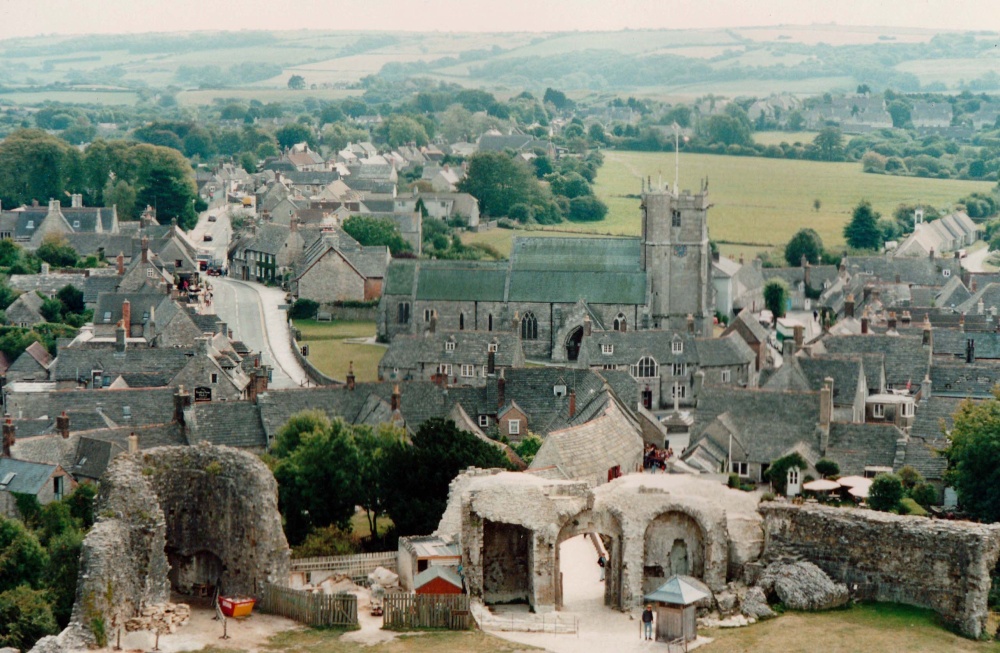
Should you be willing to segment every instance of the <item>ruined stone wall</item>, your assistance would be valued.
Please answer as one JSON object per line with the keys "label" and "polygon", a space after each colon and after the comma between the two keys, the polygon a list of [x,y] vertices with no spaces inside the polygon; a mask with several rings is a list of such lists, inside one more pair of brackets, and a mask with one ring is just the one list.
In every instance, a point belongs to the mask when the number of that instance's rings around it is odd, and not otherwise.
{"label": "ruined stone wall", "polygon": [[845,583],[854,595],[862,599],[903,603],[933,609],[965,635],[976,639],[984,633],[988,613],[987,599],[991,584],[991,573],[1000,555],[1000,527],[895,515],[873,511],[768,503],[759,507],[764,519],[765,545],[763,559],[769,561],[785,558],[803,558],[816,564],[835,580]]}

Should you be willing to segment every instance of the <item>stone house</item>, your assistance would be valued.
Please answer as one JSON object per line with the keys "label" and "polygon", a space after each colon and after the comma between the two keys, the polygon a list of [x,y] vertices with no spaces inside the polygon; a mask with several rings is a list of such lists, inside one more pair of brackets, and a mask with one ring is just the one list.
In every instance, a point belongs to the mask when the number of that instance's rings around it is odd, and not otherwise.
{"label": "stone house", "polygon": [[459,330],[446,332],[429,332],[423,335],[399,336],[389,346],[378,365],[378,377],[383,380],[415,380],[436,381],[448,385],[470,385],[485,386],[488,376],[501,374],[505,370],[526,365],[520,339],[513,333]]}
{"label": "stone house", "polygon": [[734,261],[726,257],[715,257],[712,266],[713,285],[715,290],[717,312],[728,320],[745,309],[755,314],[764,308],[763,295],[764,278],[761,271],[759,258],[748,264]]}
{"label": "stone house", "polygon": [[310,299],[322,303],[329,303],[341,300],[370,301],[380,297],[390,258],[389,249],[384,246],[362,246],[340,229],[325,230],[303,253],[296,265],[291,283],[292,292],[297,298]]}
{"label": "stone house", "polygon": [[519,442],[526,438],[531,429],[527,413],[512,399],[507,401],[497,409],[495,420],[497,432],[514,442]]}
{"label": "stone house", "polygon": [[827,336],[820,341],[821,347],[814,350],[818,353],[825,353],[856,355],[883,354],[885,370],[885,392],[903,392],[915,396],[919,399],[923,382],[929,377],[933,348],[933,341],[929,325],[922,336],[873,334],[842,336]]}
{"label": "stone house", "polygon": [[[78,484],[71,475],[58,464],[47,464],[18,460],[8,457],[0,457],[0,493],[7,495],[18,494],[34,496],[42,506],[55,501],[72,492]],[[6,517],[15,518],[19,517],[16,511],[6,513]]]}
{"label": "stone house", "polygon": [[37,292],[26,292],[18,296],[5,311],[7,322],[13,326],[28,328],[40,323],[47,322],[41,311],[44,300]]}
{"label": "stone house", "polygon": [[119,229],[116,207],[83,207],[82,195],[73,194],[70,207],[62,207],[59,200],[51,199],[46,209],[35,204],[10,211],[0,211],[0,239],[9,238],[32,250],[37,249],[47,236],[69,236],[75,234],[116,234]]}
{"label": "stone house", "polygon": [[755,355],[755,368],[758,373],[766,367],[769,361],[768,336],[767,332],[750,310],[744,309],[734,318],[722,333],[722,338],[736,333],[748,345]]}
{"label": "stone house", "polygon": [[866,402],[869,396],[863,361],[860,357],[820,357],[810,358],[794,352],[794,343],[786,340],[782,364],[780,368],[765,371],[761,376],[760,387],[767,390],[819,392],[828,378],[832,380],[833,398],[833,420],[845,422],[865,422]]}
{"label": "stone house", "polygon": [[11,363],[6,372],[6,383],[21,381],[25,382],[46,381],[49,376],[49,368],[54,359],[43,345],[37,341],[29,345],[24,352]]}
{"label": "stone house", "polygon": [[450,192],[439,191],[434,193],[415,193],[410,196],[399,196],[394,199],[394,212],[401,213],[419,211],[418,206],[422,206],[427,213],[427,217],[444,221],[459,218],[463,220],[468,227],[475,228],[480,224],[480,217],[478,200],[468,193]]}
{"label": "stone house", "polygon": [[274,283],[280,281],[285,273],[302,254],[308,236],[300,231],[297,219],[293,217],[288,225],[273,223],[265,223],[247,238],[239,241],[230,259],[231,274],[244,280],[254,280],[261,283]]}
{"label": "stone house", "polygon": [[914,231],[901,241],[893,253],[895,257],[931,257],[933,253],[944,254],[955,252],[971,245],[979,239],[982,230],[963,212],[956,212],[929,222],[923,221],[923,209],[918,209],[915,217]]}

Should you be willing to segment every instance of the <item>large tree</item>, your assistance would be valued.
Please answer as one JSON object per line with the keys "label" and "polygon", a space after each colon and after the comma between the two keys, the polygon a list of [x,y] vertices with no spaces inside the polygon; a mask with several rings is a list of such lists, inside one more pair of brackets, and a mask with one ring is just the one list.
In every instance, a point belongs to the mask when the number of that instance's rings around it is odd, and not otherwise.
{"label": "large tree", "polygon": [[380,218],[358,215],[347,218],[343,224],[343,229],[362,245],[367,246],[383,245],[388,247],[391,253],[395,255],[412,250],[410,244],[403,239],[396,224],[390,218]]}
{"label": "large tree", "polygon": [[791,266],[800,266],[803,255],[810,264],[819,264],[823,251],[823,245],[820,235],[814,230],[809,228],[799,229],[785,247],[784,254],[787,263]]}
{"label": "large tree", "polygon": [[459,190],[473,195],[479,201],[481,213],[493,217],[507,216],[512,206],[518,203],[531,203],[532,196],[537,193],[537,181],[527,167],[503,152],[482,152],[470,157],[468,174],[459,184]]}
{"label": "large tree", "polygon": [[785,315],[787,301],[789,290],[787,283],[780,279],[776,278],[767,282],[763,289],[763,295],[765,306],[772,314],[774,320]]}
{"label": "large tree", "polygon": [[954,416],[954,423],[950,433],[950,445],[946,453],[949,465],[945,481],[956,490],[960,506],[972,517],[989,522],[1000,522],[1000,393],[995,398],[982,402],[974,403],[970,401],[963,402]]}
{"label": "large tree", "polygon": [[841,161],[844,157],[843,137],[840,129],[836,127],[824,127],[815,138],[813,142],[819,150],[821,159],[825,161]]}
{"label": "large tree", "polygon": [[83,170],[79,151],[64,140],[39,130],[25,129],[13,132],[0,143],[0,205],[11,208],[37,200],[44,204],[50,199],[63,199],[66,194],[79,191],[83,186]]}
{"label": "large tree", "polygon": [[459,429],[453,421],[435,418],[424,422],[414,435],[409,446],[392,449],[386,460],[385,501],[386,509],[400,535],[428,534],[437,527],[447,505],[449,485],[458,473],[470,466],[486,468],[509,468],[508,461],[499,448]]}
{"label": "large tree", "polygon": [[849,246],[858,249],[876,250],[882,247],[883,235],[878,225],[880,214],[873,209],[869,201],[863,200],[853,209],[852,220],[844,227],[844,236]]}

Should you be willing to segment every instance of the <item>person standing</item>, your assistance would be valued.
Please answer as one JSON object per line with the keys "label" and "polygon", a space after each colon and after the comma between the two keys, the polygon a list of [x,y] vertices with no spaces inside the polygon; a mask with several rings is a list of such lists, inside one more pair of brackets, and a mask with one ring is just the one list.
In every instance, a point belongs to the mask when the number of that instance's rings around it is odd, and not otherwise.
{"label": "person standing", "polygon": [[653,622],[654,618],[651,604],[647,604],[642,614],[641,619],[642,620],[644,636],[646,640],[653,640]]}
{"label": "person standing", "polygon": [[600,568],[600,581],[605,581],[605,576],[607,560],[605,556],[601,554],[598,560],[598,564]]}

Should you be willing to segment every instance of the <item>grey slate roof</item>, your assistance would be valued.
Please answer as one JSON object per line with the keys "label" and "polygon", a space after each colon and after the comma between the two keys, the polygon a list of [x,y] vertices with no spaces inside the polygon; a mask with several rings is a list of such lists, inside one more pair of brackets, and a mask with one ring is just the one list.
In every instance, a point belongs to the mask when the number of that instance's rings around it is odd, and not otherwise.
{"label": "grey slate roof", "polygon": [[7,280],[7,285],[16,290],[24,292],[29,291],[33,292],[38,291],[48,294],[53,294],[60,290],[67,285],[80,289],[84,288],[87,277],[82,274],[71,274],[51,273],[49,274],[20,274],[10,275]]}
{"label": "grey slate roof", "polygon": [[[32,495],[36,495],[46,484],[51,475],[56,471],[57,465],[30,462],[8,458],[0,458],[0,491],[6,491]],[[2,484],[7,478],[11,480],[6,484]]]}
{"label": "grey slate roof", "polygon": [[145,321],[142,316],[149,314],[151,308],[158,310],[156,317],[161,320],[160,306],[170,301],[168,297],[162,293],[148,292],[126,293],[104,292],[98,295],[94,312],[94,324],[116,324],[121,321],[123,314],[123,303],[127,300],[130,305],[130,326],[142,325]]}
{"label": "grey slate roof", "polygon": [[205,440],[216,445],[224,445],[242,448],[254,448],[265,449],[267,445],[267,438],[261,422],[258,406],[248,402],[207,402],[194,404],[193,413],[193,422],[189,425],[191,430],[190,442]]}
{"label": "grey slate roof", "polygon": [[896,455],[897,441],[905,438],[905,434],[893,424],[854,423],[832,423],[830,429],[829,443],[826,456],[838,463],[841,475],[864,475],[864,467],[871,466],[893,467]]}
{"label": "grey slate roof", "polygon": [[[961,266],[958,260],[951,258],[936,258],[932,260],[928,257],[908,258],[910,257],[890,258],[883,256],[851,256],[846,259],[848,270],[852,275],[858,273],[870,274],[882,280],[892,282],[898,274],[901,283],[928,286],[943,286],[953,277],[961,277]],[[949,276],[943,276],[946,269],[950,271]]]}
{"label": "grey slate roof", "polygon": [[975,341],[975,358],[992,359],[1000,359],[1000,333],[991,331],[987,332],[971,332],[948,329],[935,330],[933,335],[935,355],[949,355],[964,360],[966,355],[967,340]]}
{"label": "grey slate roof", "polygon": [[[581,357],[589,366],[606,364],[627,365],[636,364],[643,356],[650,356],[660,365],[675,363],[698,364],[700,359],[700,348],[704,341],[694,338],[691,334],[681,331],[666,331],[637,330],[625,332],[611,331],[595,333],[590,337],[585,337],[581,343]],[[683,348],[681,353],[673,354],[672,347],[675,341],[682,343]],[[611,353],[604,353],[603,346],[611,345]]]}
{"label": "grey slate roof", "polygon": [[718,338],[705,338],[697,340],[697,347],[700,367],[711,367],[752,364],[756,360],[756,355],[746,342],[737,334],[730,335]]}
{"label": "grey slate roof", "polygon": [[822,341],[827,351],[836,354],[860,354],[883,353],[885,357],[886,376],[887,383],[900,387],[905,386],[908,382],[916,386],[923,380],[929,369],[929,350],[923,347],[921,337],[909,336],[869,335],[829,336]]}
{"label": "grey slate roof", "polygon": [[281,224],[265,223],[248,244],[244,245],[246,250],[261,252],[273,255],[277,255],[283,248],[291,232],[290,228]]}
{"label": "grey slate roof", "polygon": [[[829,377],[833,379],[833,391],[834,403],[844,405],[853,403],[859,383],[866,383],[865,378],[862,373],[862,363],[860,358],[827,358],[823,357],[811,358],[798,357],[797,361],[812,390],[821,390],[825,378]],[[863,394],[867,394],[867,388]]]}
{"label": "grey slate roof", "polygon": [[170,348],[139,348],[129,347],[123,352],[118,352],[112,348],[103,347],[99,348],[72,347],[60,350],[52,368],[52,381],[75,381],[79,379],[90,381],[92,370],[101,370],[105,376],[112,376],[112,381],[121,374],[132,387],[153,387],[166,385],[188,362],[192,354],[189,350]]}
{"label": "grey slate roof", "polygon": [[942,479],[947,468],[947,460],[941,452],[948,446],[948,441],[943,438],[926,438],[911,436],[907,443],[903,463],[913,467],[928,480],[938,480]]}
{"label": "grey slate roof", "polygon": [[946,364],[935,362],[931,367],[932,391],[934,395],[964,398],[972,398],[989,399],[993,397],[992,391],[1000,381],[1000,367],[994,365],[972,364]]}
{"label": "grey slate roof", "polygon": [[989,283],[981,287],[963,302],[958,304],[954,309],[960,313],[976,313],[978,309],[978,303],[982,301],[987,312],[990,308],[1000,307],[1000,283]]}
{"label": "grey slate roof", "polygon": [[108,465],[115,456],[128,450],[126,448],[115,442],[87,437],[80,437],[77,450],[72,465],[66,470],[78,478],[99,479],[104,473]]}
{"label": "grey slate roof", "polygon": [[22,323],[26,323],[30,326],[45,321],[40,311],[44,301],[36,292],[32,291],[21,294],[10,304],[6,310],[7,319],[12,324],[17,325]]}
{"label": "grey slate roof", "polygon": [[[440,331],[434,334],[414,335],[401,335],[394,338],[379,364],[379,368],[388,367],[413,368],[422,363],[427,364],[446,363],[484,365],[488,363],[488,348],[490,344],[496,344],[495,365],[502,367],[524,366],[524,356],[520,338],[509,332],[464,331]],[[450,342],[454,343],[454,350],[448,351],[445,345]]]}
{"label": "grey slate roof", "polygon": [[88,304],[93,304],[97,302],[98,298],[101,293],[113,293],[122,279],[116,275],[93,275],[86,278],[83,288],[84,294],[84,302]]}
{"label": "grey slate roof", "polygon": [[945,432],[941,429],[950,430],[953,424],[953,416],[965,399],[961,398],[940,396],[933,392],[931,398],[921,402],[917,405],[913,424],[911,428],[911,436],[921,437],[929,441],[945,439]]}

